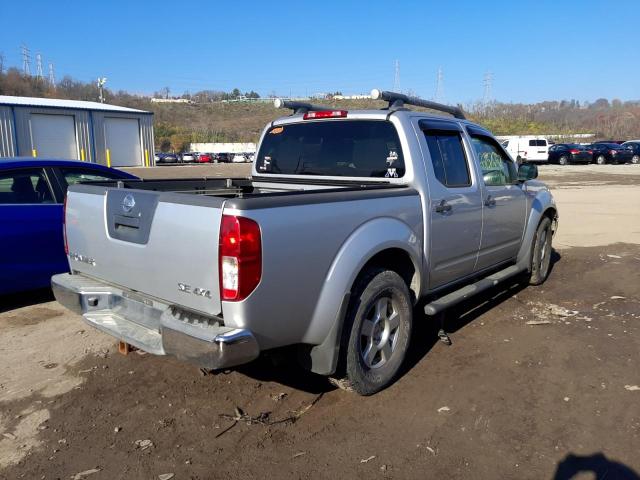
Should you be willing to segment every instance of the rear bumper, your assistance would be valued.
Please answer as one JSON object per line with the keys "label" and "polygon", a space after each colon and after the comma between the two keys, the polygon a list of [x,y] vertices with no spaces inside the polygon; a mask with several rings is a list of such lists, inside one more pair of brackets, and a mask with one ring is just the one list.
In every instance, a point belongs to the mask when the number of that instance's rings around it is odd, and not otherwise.
{"label": "rear bumper", "polygon": [[52,277],[52,287],[56,300],[71,311],[81,315],[88,324],[116,338],[155,355],[170,355],[208,369],[222,369],[247,363],[258,357],[260,351],[256,339],[249,330],[225,327],[220,319],[193,314],[136,293],[123,290],[81,275],[61,274]]}

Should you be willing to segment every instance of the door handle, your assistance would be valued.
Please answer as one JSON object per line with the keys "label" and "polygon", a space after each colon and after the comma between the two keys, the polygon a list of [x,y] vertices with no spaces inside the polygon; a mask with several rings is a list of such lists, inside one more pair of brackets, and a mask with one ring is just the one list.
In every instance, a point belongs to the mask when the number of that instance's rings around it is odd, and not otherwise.
{"label": "door handle", "polygon": [[496,206],[496,200],[490,194],[486,199],[484,204],[488,207],[492,207]]}
{"label": "door handle", "polygon": [[443,199],[439,204],[435,206],[435,212],[444,214],[449,212],[453,209],[451,205],[447,203],[445,199]]}

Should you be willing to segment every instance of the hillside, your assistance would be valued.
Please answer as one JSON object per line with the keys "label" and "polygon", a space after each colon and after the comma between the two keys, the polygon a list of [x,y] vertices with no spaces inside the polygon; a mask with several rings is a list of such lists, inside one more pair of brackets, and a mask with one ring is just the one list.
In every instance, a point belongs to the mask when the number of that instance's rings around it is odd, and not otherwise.
{"label": "hillside", "polygon": [[[152,111],[155,115],[155,133],[156,147],[165,151],[170,150],[181,151],[193,142],[255,142],[266,123],[286,113],[275,109],[271,103],[234,101],[230,102],[219,100],[223,98],[237,98],[240,91],[228,92],[205,91],[186,96],[195,102],[188,104],[164,104],[152,103],[150,98],[132,95],[124,91],[113,92],[107,89],[105,95],[108,103]],[[621,139],[640,138],[640,102],[599,99],[592,103],[581,104],[575,100],[550,101],[533,104],[520,104],[493,102],[487,106],[479,103],[463,106],[469,118],[485,126],[497,135],[536,134],[564,134],[569,141],[574,133],[594,133],[597,139]],[[85,83],[66,77],[54,86],[36,78],[22,75],[18,70],[13,68],[0,75],[0,95],[12,95],[89,100],[95,101],[98,97],[98,88],[93,84]],[[343,100],[337,101],[313,100],[314,103],[347,109],[384,107],[384,103],[371,100]],[[254,91],[244,95],[259,96]]]}

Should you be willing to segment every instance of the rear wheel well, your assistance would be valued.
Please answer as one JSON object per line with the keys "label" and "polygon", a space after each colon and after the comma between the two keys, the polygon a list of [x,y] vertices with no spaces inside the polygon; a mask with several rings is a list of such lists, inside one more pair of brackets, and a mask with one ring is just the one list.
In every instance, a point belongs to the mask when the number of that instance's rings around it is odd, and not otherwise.
{"label": "rear wheel well", "polygon": [[410,256],[406,251],[399,248],[392,248],[381,251],[370,258],[360,271],[357,278],[364,272],[371,268],[377,267],[394,271],[400,275],[408,287],[412,295],[412,299],[415,304],[420,290],[420,276]]}

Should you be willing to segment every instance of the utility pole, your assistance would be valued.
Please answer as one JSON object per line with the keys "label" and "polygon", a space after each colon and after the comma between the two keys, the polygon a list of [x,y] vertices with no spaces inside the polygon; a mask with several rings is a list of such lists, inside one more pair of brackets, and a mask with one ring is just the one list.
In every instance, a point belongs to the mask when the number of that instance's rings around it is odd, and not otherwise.
{"label": "utility pole", "polygon": [[43,74],[42,57],[41,53],[37,53],[36,56],[36,76],[37,80],[43,80]]}
{"label": "utility pole", "polygon": [[48,79],[50,86],[54,88],[55,90],[56,85],[55,78],[54,69],[54,65],[50,62],[48,66]]}
{"label": "utility pole", "polygon": [[28,48],[24,45],[22,45],[21,48],[21,52],[23,60],[23,74],[26,76],[30,76],[30,53]]}
{"label": "utility pole", "polygon": [[400,64],[399,60],[395,60],[395,71],[394,76],[393,91],[396,92],[400,92],[401,87],[400,80]]}
{"label": "utility pole", "polygon": [[485,73],[483,80],[484,89],[483,100],[483,105],[486,107],[492,100],[492,91],[493,73],[489,71]]}
{"label": "utility pole", "polygon": [[108,78],[104,77],[99,77],[97,80],[97,85],[99,89],[99,99],[100,103],[104,103],[105,99],[104,94],[104,86]]}
{"label": "utility pole", "polygon": [[439,67],[437,72],[436,83],[436,87],[434,97],[434,102],[441,103],[445,103],[444,86],[444,79],[442,67]]}

